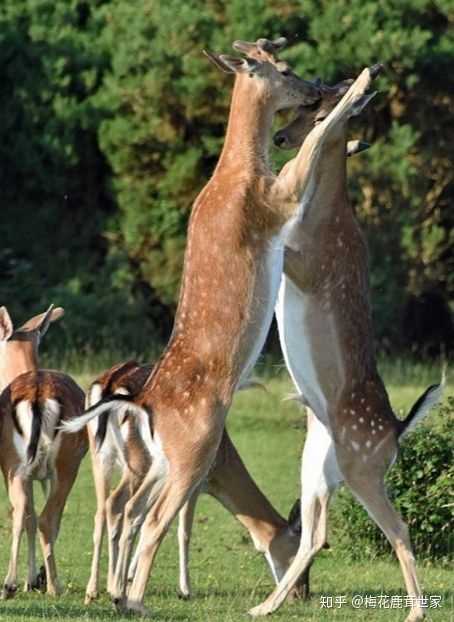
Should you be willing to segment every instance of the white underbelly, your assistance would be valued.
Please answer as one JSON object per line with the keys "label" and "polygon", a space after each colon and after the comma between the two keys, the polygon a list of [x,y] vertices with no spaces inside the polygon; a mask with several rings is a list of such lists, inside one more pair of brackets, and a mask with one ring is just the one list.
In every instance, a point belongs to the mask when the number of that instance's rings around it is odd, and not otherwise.
{"label": "white underbelly", "polygon": [[283,269],[283,245],[281,237],[279,236],[270,241],[268,251],[255,289],[261,292],[258,300],[254,297],[254,303],[255,311],[254,315],[251,319],[251,326],[248,332],[253,336],[251,341],[248,345],[247,354],[241,373],[238,386],[247,381],[260,355],[266,340],[272,320],[282,275]]}
{"label": "white underbelly", "polygon": [[300,291],[289,278],[283,274],[275,311],[278,325],[280,342],[287,368],[298,391],[305,399],[318,418],[329,427],[329,422],[327,410],[327,401],[318,377],[310,336],[307,332],[306,318],[308,307],[308,295]]}

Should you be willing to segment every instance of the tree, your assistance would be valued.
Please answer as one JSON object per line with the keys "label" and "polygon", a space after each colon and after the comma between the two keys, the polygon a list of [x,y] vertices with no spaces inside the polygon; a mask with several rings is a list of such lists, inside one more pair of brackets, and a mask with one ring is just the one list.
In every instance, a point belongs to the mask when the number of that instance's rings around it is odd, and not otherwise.
{"label": "tree", "polygon": [[[388,349],[403,348],[420,333],[424,342],[428,333],[420,311],[421,299],[444,308],[444,340],[452,324],[449,307],[454,293],[451,204],[454,194],[452,166],[454,36],[449,27],[454,14],[453,0],[382,0],[305,0],[204,1],[200,0],[131,3],[124,0],[85,1],[5,0],[0,10],[0,57],[4,74],[0,155],[3,194],[0,217],[2,283],[2,299],[14,301],[14,311],[25,316],[31,306],[41,307],[51,297],[68,307],[67,335],[79,346],[88,343],[100,348],[110,342],[127,352],[144,349],[144,335],[147,344],[168,334],[178,292],[187,220],[192,202],[214,169],[225,129],[232,78],[216,71],[202,54],[204,48],[231,53],[231,41],[284,34],[292,44],[284,55],[301,75],[310,78],[319,75],[327,82],[355,76],[367,64],[383,61],[387,68],[379,83],[380,93],[354,130],[374,147],[349,163],[355,205],[369,240],[373,305],[379,343]],[[284,154],[275,154],[276,166],[283,163]]]}

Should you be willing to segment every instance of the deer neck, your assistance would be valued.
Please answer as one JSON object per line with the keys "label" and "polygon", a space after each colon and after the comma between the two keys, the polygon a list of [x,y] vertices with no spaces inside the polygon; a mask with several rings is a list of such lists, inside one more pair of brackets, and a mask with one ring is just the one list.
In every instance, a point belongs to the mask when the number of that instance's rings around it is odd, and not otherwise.
{"label": "deer neck", "polygon": [[4,351],[0,353],[0,391],[10,384],[15,378],[24,373],[38,369],[38,364],[36,348],[33,342],[26,340],[19,340],[13,339],[3,344]]}
{"label": "deer neck", "polygon": [[245,74],[236,76],[232,97],[226,134],[223,149],[215,173],[219,173],[240,168],[246,173],[257,174],[264,174],[270,170],[268,157],[269,147],[269,135],[274,113],[271,101],[261,89],[257,79]]}

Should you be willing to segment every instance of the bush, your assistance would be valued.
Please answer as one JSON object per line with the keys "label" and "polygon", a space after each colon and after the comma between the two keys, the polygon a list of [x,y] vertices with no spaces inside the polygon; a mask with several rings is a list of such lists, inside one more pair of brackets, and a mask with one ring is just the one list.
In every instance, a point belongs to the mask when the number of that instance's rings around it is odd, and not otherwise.
{"label": "bush", "polygon": [[[454,418],[454,398],[450,397],[446,405],[441,408],[439,416],[428,418],[428,423],[420,426],[403,442],[398,460],[387,476],[388,491],[395,506],[408,524],[415,553],[420,557],[427,559],[452,560],[454,549],[454,462],[453,458]],[[339,495],[333,510],[336,517],[335,524],[342,548],[354,559],[381,555],[390,551],[389,543],[363,508],[345,488]]]}

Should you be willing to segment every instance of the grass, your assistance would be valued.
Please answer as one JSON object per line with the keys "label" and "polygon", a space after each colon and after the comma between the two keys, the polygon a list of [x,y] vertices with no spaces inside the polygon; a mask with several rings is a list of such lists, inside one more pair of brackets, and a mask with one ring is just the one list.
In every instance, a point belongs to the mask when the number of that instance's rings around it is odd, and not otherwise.
{"label": "grass", "polygon": [[[160,551],[149,585],[146,600],[154,619],[164,622],[248,620],[245,614],[251,606],[259,603],[272,589],[272,580],[262,556],[254,550],[245,531],[211,498],[202,496],[197,509],[191,552],[191,574],[195,597],[189,602],[178,600],[176,593],[178,575],[175,526],[171,530]],[[279,510],[286,515],[299,492],[299,461],[304,435],[304,417],[293,402],[282,402],[282,397],[293,390],[285,377],[268,367],[266,375],[268,392],[253,390],[239,394],[229,415],[228,426],[233,439],[254,477]],[[91,560],[91,538],[95,501],[88,456],[84,461],[80,473],[65,510],[57,551],[58,573],[65,593],[56,600],[39,594],[17,594],[15,600],[0,602],[0,620],[16,621],[51,620],[123,620],[113,612],[106,594],[87,609],[82,603]],[[312,571],[313,598],[310,603],[286,603],[275,615],[276,621],[315,620],[361,621],[366,619],[379,622],[404,621],[407,609],[354,609],[350,602],[354,595],[404,595],[402,577],[397,563],[393,558],[353,563],[342,558],[333,534],[330,538],[331,549],[322,552]],[[396,361],[380,365],[396,411],[406,411],[425,387],[439,378],[439,366],[407,365]],[[419,565],[420,579],[426,594],[442,596],[442,608],[428,610],[428,617],[435,622],[454,622],[454,584],[452,571],[427,563]],[[6,573],[9,552],[10,524],[6,495],[3,490],[0,499],[0,572]],[[325,609],[320,607],[321,595],[345,596],[348,603],[339,608]],[[85,387],[95,375],[86,368],[79,367],[77,378]],[[22,547],[21,579],[25,578],[25,538]],[[38,504],[42,503],[41,493],[37,490]],[[102,578],[105,586],[105,557]]]}

